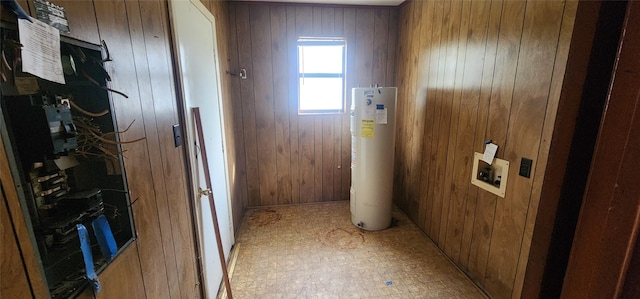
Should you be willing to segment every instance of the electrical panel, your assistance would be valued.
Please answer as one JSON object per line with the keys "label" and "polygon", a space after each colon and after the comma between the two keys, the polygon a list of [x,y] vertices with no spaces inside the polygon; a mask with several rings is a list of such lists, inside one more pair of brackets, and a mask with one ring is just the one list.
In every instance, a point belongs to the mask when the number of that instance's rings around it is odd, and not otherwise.
{"label": "electrical panel", "polygon": [[120,144],[127,142],[138,142],[141,140],[120,141],[110,97],[126,96],[120,92],[113,93],[106,85],[110,77],[102,65],[109,59],[106,45],[99,46],[63,37],[60,45],[66,84],[58,84],[21,72],[20,45],[16,28],[3,23],[0,30],[3,48],[1,66],[0,128],[25,216],[51,298],[72,298],[89,285],[99,292],[100,285],[96,274],[106,268],[111,260],[134,240],[135,234]]}

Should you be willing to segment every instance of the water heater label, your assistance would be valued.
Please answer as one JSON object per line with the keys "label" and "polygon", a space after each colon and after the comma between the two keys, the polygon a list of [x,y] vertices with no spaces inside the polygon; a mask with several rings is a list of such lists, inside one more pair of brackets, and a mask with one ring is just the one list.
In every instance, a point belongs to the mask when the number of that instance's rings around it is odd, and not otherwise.
{"label": "water heater label", "polygon": [[376,124],[387,124],[387,108],[382,108],[384,109],[376,109]]}
{"label": "water heater label", "polygon": [[374,136],[375,121],[373,120],[364,120],[364,118],[361,122],[361,137],[368,138],[373,138]]}
{"label": "water heater label", "polygon": [[366,119],[371,120],[375,119],[375,110],[373,106],[368,106],[363,109],[362,119]]}

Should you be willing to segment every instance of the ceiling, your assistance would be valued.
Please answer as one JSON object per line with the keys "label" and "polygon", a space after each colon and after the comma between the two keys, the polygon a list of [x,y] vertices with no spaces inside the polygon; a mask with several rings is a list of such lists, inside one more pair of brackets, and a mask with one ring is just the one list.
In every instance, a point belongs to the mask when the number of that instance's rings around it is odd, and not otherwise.
{"label": "ceiling", "polygon": [[[372,6],[370,5],[379,6],[397,6],[401,4],[405,0],[274,0],[268,2],[275,2],[298,3],[326,4],[358,5],[365,5]],[[265,2],[264,0],[233,0],[236,1],[252,1]]]}

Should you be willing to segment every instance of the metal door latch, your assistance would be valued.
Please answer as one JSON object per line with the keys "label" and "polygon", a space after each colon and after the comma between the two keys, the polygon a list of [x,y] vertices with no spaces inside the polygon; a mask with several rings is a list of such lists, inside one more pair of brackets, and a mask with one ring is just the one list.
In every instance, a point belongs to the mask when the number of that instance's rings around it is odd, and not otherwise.
{"label": "metal door latch", "polygon": [[209,189],[203,189],[199,187],[198,189],[198,193],[200,197],[202,196],[206,196],[210,195],[212,191]]}

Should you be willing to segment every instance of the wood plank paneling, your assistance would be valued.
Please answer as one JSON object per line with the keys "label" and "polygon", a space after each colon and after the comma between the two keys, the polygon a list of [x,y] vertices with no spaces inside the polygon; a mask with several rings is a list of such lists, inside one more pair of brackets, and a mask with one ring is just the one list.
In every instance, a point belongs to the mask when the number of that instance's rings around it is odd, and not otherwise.
{"label": "wood plank paneling", "polygon": [[[149,163],[151,170],[151,174],[149,178],[153,184],[158,220],[162,243],[161,247],[165,257],[163,261],[165,265],[167,275],[169,292],[171,297],[179,297],[180,291],[178,283],[177,270],[171,225],[164,179],[162,160],[155,109],[143,109],[138,121],[142,121],[148,146]],[[142,107],[154,107],[154,100],[150,78],[149,61],[146,52],[146,48],[139,3],[132,1],[126,1],[126,7],[131,39],[131,43],[137,78],[139,98]],[[161,63],[166,61],[156,61],[150,60],[154,63]]]}
{"label": "wood plank paneling", "polygon": [[8,210],[3,188],[2,184],[0,184],[0,239],[2,246],[0,253],[0,298],[23,298],[34,297],[31,291],[26,270],[22,261],[22,256],[18,246],[18,242]]}
{"label": "wood plank paneling", "polygon": [[[350,198],[352,149],[351,144],[350,119],[350,114],[346,113],[342,115],[341,140],[341,162],[342,169],[341,200],[347,200]],[[347,50],[346,59],[347,63],[346,70],[346,74],[355,74],[355,57],[356,53],[355,40],[356,23],[355,22],[355,8],[345,8],[343,15],[343,35],[347,43]],[[352,94],[349,88],[347,88],[346,94],[346,108],[350,109],[352,101]],[[347,87],[353,86],[355,81],[355,76],[348,75],[346,78]]]}
{"label": "wood plank paneling", "polygon": [[[479,83],[481,76],[472,72],[480,69],[477,63],[477,57],[468,57],[467,54],[473,54],[473,44],[469,45],[468,34],[474,32],[468,28],[478,28],[482,34],[483,26],[471,27],[470,12],[473,2],[464,2],[462,6],[460,33],[458,40],[458,50],[454,86],[452,116],[450,124],[450,132],[462,132],[449,140],[449,151],[447,159],[447,174],[445,182],[445,190],[449,190],[448,195],[448,223],[445,229],[445,252],[455,260],[459,260],[465,216],[466,194],[469,184],[472,157],[473,133],[471,129],[475,124],[475,114],[477,102],[472,99],[463,98],[463,93],[473,88],[467,76],[472,76]],[[486,11],[476,9],[479,13],[474,12],[473,16],[478,16],[482,18],[487,15]],[[472,53],[467,52],[469,46]]]}
{"label": "wood plank paneling", "polygon": [[[289,144],[291,149],[290,160],[291,182],[291,189],[292,203],[299,203],[301,198],[300,185],[301,180],[300,173],[300,160],[301,154],[300,149],[298,125],[298,120],[297,101],[293,100],[297,98],[297,88],[298,80],[296,76],[296,65],[292,63],[286,63],[287,67],[282,67],[287,70],[288,79],[288,90],[287,105],[289,112],[289,123],[290,137]],[[287,61],[292,61],[297,59],[296,32],[296,8],[289,5],[286,9],[287,17],[286,21],[287,31]],[[237,126],[243,127],[241,124]]]}
{"label": "wood plank paneling", "polygon": [[[546,169],[542,168],[535,170],[536,175],[533,180],[532,193],[525,226],[524,234],[513,291],[512,298],[519,298],[523,296],[522,292],[524,287],[525,275],[528,262],[534,260],[530,256],[533,239],[533,232],[534,228],[537,224],[538,209],[541,203],[543,181],[548,183],[549,179],[546,175]],[[567,63],[555,63],[552,78],[549,98],[560,98],[569,58],[569,46],[575,24],[578,2],[576,1],[566,2],[559,37],[559,42],[557,51],[556,62],[561,62],[566,61]],[[545,117],[538,159],[538,166],[544,165],[548,165],[552,138],[555,134],[554,127],[558,124],[555,117],[559,109],[559,101],[555,102],[549,102],[546,108]],[[562,110],[565,116],[568,110]],[[552,164],[555,170],[558,164]],[[555,136],[556,139],[564,137]],[[584,22],[581,26],[585,26]]]}
{"label": "wood plank paneling", "polygon": [[[334,159],[335,153],[334,152],[336,141],[333,137],[334,133],[334,115],[318,116],[322,123],[322,139],[321,148],[322,160],[321,169],[322,183],[321,187],[322,191],[321,201],[331,201],[334,196],[334,169],[336,168]],[[321,26],[320,35],[325,36],[334,36],[335,14],[335,9],[332,7],[321,7]],[[341,140],[337,140],[338,146]]]}
{"label": "wood plank paneling", "polygon": [[[414,201],[412,197],[415,185],[413,183],[415,182],[414,171],[416,169],[413,164],[415,158],[412,154],[412,144],[409,140],[413,140],[414,132],[414,124],[415,114],[410,111],[416,111],[415,107],[418,101],[405,101],[398,111],[405,111],[398,114],[405,115],[404,125],[397,131],[409,141],[401,148],[400,153],[409,157],[407,163],[407,170],[403,173],[404,177],[403,185],[405,190],[403,200],[406,210],[411,211],[417,211],[413,206]],[[417,68],[411,67],[418,61],[418,47],[407,47],[403,61],[407,64],[404,66],[410,70],[406,78],[404,89],[407,94],[407,98],[413,98],[415,93],[415,87],[417,76]],[[415,43],[419,41],[420,30],[419,23],[420,18],[415,17],[421,13],[420,7],[425,3],[421,1],[416,3],[415,9],[409,18],[409,24],[413,24],[407,33]]]}
{"label": "wood plank paneling", "polygon": [[100,44],[100,42],[93,1],[61,0],[49,1],[50,2],[63,7],[65,11],[67,18],[70,31],[69,33],[60,33],[63,35],[96,44]]}
{"label": "wood plank paneling", "polygon": [[260,202],[277,202],[276,194],[277,190],[276,140],[273,98],[273,62],[271,52],[271,15],[269,6],[254,6],[249,10],[251,43],[254,86],[254,93],[253,97],[256,111],[256,136],[258,159],[259,163],[258,168],[260,196]]}
{"label": "wood plank paneling", "polygon": [[[245,151],[243,139],[245,129],[241,126],[236,126],[232,124],[229,126],[235,129],[233,133],[234,138],[235,160],[234,167],[229,167],[235,175],[236,188],[234,190],[236,201],[234,201],[234,228],[239,229],[240,221],[243,212],[243,208],[247,206],[247,197],[248,197],[246,160],[244,156]],[[229,89],[235,96],[230,98],[240,97],[241,85],[240,80],[237,76],[240,70],[238,59],[237,43],[227,43],[229,47],[229,66],[227,77],[232,77],[228,79],[230,85]],[[235,20],[235,7],[229,7],[227,12],[228,18],[227,22],[228,30],[228,39],[237,40],[237,28]],[[231,101],[233,109],[233,118],[242,118],[243,112],[242,101],[238,100]],[[241,155],[240,159],[237,155]]]}
{"label": "wood plank paneling", "polygon": [[[432,34],[433,47],[427,52],[430,56],[429,85],[427,89],[427,95],[431,99],[428,104],[433,111],[433,122],[431,128],[424,128],[430,131],[430,138],[425,138],[426,146],[430,148],[430,154],[427,158],[429,159],[427,176],[420,176],[428,181],[427,186],[428,186],[426,198],[433,199],[435,191],[435,182],[432,178],[435,176],[437,155],[437,148],[438,142],[434,142],[438,137],[440,122],[440,101],[438,100],[441,89],[440,87],[443,75],[444,62],[446,61],[444,52],[446,43],[446,37],[443,33],[443,29],[445,17],[445,2],[439,1],[434,4],[434,17],[432,25]],[[429,222],[426,227],[426,231],[431,232],[430,236],[434,236],[434,241],[438,234],[441,206],[439,204],[442,200],[427,200],[427,209]],[[409,102],[409,98],[401,100]]]}
{"label": "wood plank paneling", "polygon": [[456,153],[456,165],[454,165],[454,183],[457,191],[455,199],[460,208],[465,210],[457,213],[464,213],[464,224],[462,231],[459,264],[466,265],[468,261],[475,217],[477,194],[471,187],[468,180],[471,174],[472,155],[476,141],[475,129],[478,123],[484,69],[485,53],[482,49],[487,49],[490,15],[492,7],[492,1],[473,2],[470,10],[474,12],[470,17],[469,32],[464,77],[464,84],[466,88],[462,93],[462,101],[460,111],[458,131],[463,133],[457,138]]}
{"label": "wood plank paneling", "polygon": [[288,87],[289,69],[280,67],[286,65],[289,58],[288,52],[286,7],[279,6],[271,8],[271,23],[273,74],[274,106],[276,127],[275,126],[277,155],[276,157],[277,171],[277,200],[278,204],[292,204],[291,169],[291,147],[289,117],[289,109],[282,109],[282,107],[289,107],[288,95],[289,85]]}
{"label": "wood plank paneling", "polygon": [[[461,262],[467,270],[467,273],[476,281],[482,281],[485,271],[493,225],[496,197],[486,192],[480,191],[476,186],[470,186],[470,195],[469,200],[476,203],[476,207],[473,213],[473,225],[469,247],[468,262],[466,263]],[[487,43],[485,48],[482,81],[478,112],[478,119],[476,124],[475,133],[474,151],[481,152],[484,150],[484,143],[486,130],[489,117],[489,108],[491,100],[493,77],[496,65],[498,40],[500,25],[500,21],[502,18],[503,6],[501,0],[496,0],[491,2],[491,6],[487,36]]]}
{"label": "wood plank paneling", "polygon": [[[570,29],[575,9],[566,9],[565,1],[408,1],[400,7],[396,83],[399,87],[398,110],[401,116],[397,128],[394,200],[438,245],[442,250],[493,298],[518,297],[522,287],[520,270],[526,264],[531,235],[525,224],[532,223],[540,194],[534,191],[535,182],[543,176],[534,174],[530,180],[516,175],[520,157],[532,158],[535,163],[545,164],[548,148],[542,145],[544,133],[552,129],[559,93],[550,93],[552,77],[556,85],[561,82],[570,32],[560,33],[561,25]],[[512,162],[506,198],[499,198],[470,184],[473,151],[482,152],[487,138],[499,145],[498,156]]]}
{"label": "wood plank paneling", "polygon": [[[243,128],[244,135],[242,147],[245,153],[237,153],[247,167],[248,207],[339,200],[349,199],[351,145],[348,113],[336,115],[298,115],[297,100],[297,56],[296,39],[301,36],[344,37],[347,45],[346,100],[347,110],[350,106],[350,89],[355,86],[369,86],[377,83],[382,86],[392,86],[394,82],[397,9],[389,7],[351,7],[308,5],[290,5],[270,3],[229,3],[236,32],[232,35],[230,49],[237,51],[238,65],[247,67],[249,76],[246,80],[241,80],[241,85],[251,85],[252,89],[245,88],[234,100],[242,103],[242,111],[236,111],[234,126]],[[249,174],[259,169],[259,176]],[[265,102],[265,95],[272,97]]]}
{"label": "wood plank paneling", "polygon": [[[254,88],[254,78],[251,54],[251,44],[250,23],[247,21],[249,17],[248,5],[235,5],[236,30],[239,67],[247,69],[247,79],[241,80],[239,98],[242,104],[242,116],[236,116],[236,119],[242,119],[244,133],[243,140],[244,142],[247,180],[248,206],[260,205],[260,183],[258,173],[258,160],[256,134],[256,114],[255,101],[253,100]],[[238,20],[244,20],[239,23]]]}
{"label": "wood plank paneling", "polygon": [[[100,293],[95,296],[96,299],[109,298],[145,298],[145,292],[146,284],[142,282],[143,273],[138,258],[140,253],[135,243],[133,244],[122,252],[99,276],[103,287]],[[163,297],[168,297],[168,292]]]}
{"label": "wood plank paneling", "polygon": [[[539,152],[546,108],[549,104],[549,93],[564,7],[564,2],[555,2],[527,1],[521,44],[521,52],[519,57],[508,128],[504,154],[505,160],[517,162],[521,157],[540,157]],[[484,289],[501,297],[511,296],[529,205],[531,198],[532,182],[535,177],[535,169],[531,172],[532,179],[515,176],[515,166],[513,170],[514,175],[506,195],[509,200],[499,200],[496,209],[497,216],[494,226]],[[534,159],[534,168],[539,161]],[[539,104],[547,101],[547,105]],[[557,97],[553,103],[557,103]]]}
{"label": "wood plank paneling", "polygon": [[[315,162],[314,123],[313,116],[306,115],[298,117],[299,151],[300,149],[299,167],[300,185],[299,190],[300,196],[299,203],[315,202]],[[313,34],[313,7],[299,6],[295,8],[295,16],[291,16],[295,19],[295,31],[294,40],[301,36],[308,36]],[[290,56],[289,61],[294,67],[295,71],[294,74],[298,72],[297,67],[297,51],[294,56]],[[296,93],[290,100],[294,103],[297,116],[297,88],[293,87]],[[299,80],[296,78],[296,86]]]}
{"label": "wood plank paneling", "polygon": [[[160,220],[158,212],[158,205],[153,183],[149,184],[149,178],[153,177],[152,169],[150,163],[149,140],[128,144],[122,148],[127,152],[124,162],[132,201],[136,201],[132,205],[138,237],[137,241],[146,293],[147,297],[157,297],[169,294],[169,281],[165,264],[157,261],[165,259]],[[126,2],[109,2],[97,1],[95,5],[100,37],[109,44],[118,45],[109,49],[114,61],[106,63],[106,70],[111,74],[119,74],[112,77],[111,87],[129,95],[128,99],[116,95],[112,95],[119,131],[123,131],[130,123],[134,122],[130,129],[121,135],[123,140],[131,140],[145,136],[144,117],[136,72],[134,56],[134,49],[132,44],[126,6]]]}

